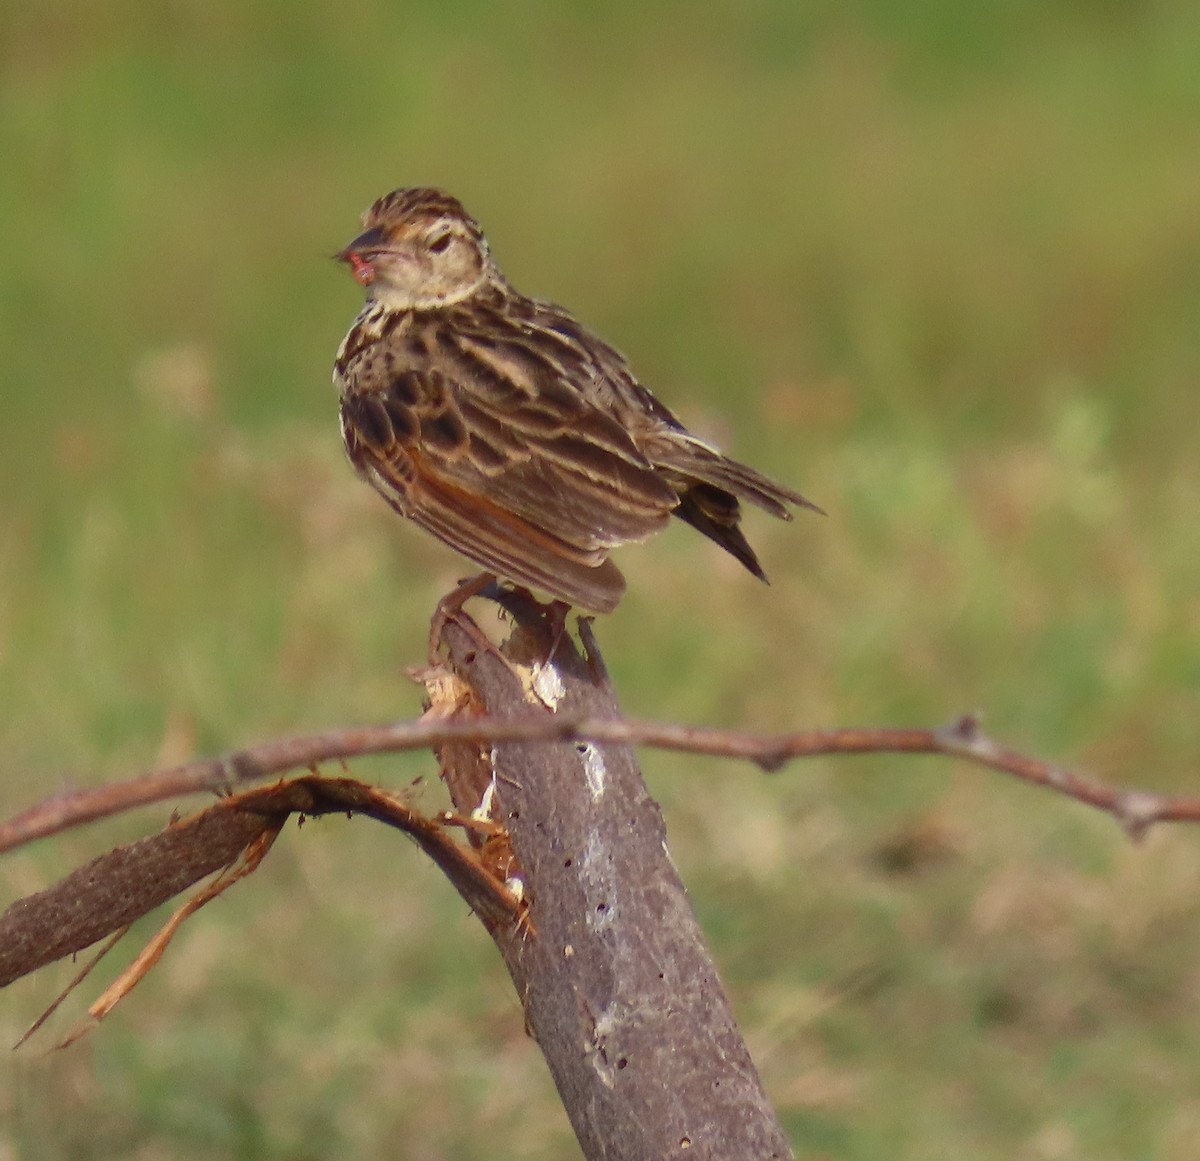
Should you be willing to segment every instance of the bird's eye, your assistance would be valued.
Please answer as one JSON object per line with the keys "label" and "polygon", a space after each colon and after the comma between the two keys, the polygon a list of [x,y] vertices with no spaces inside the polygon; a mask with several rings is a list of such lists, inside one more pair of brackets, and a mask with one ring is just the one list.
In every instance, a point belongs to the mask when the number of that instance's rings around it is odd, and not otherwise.
{"label": "bird's eye", "polygon": [[448,232],[439,235],[428,243],[428,250],[433,253],[442,253],[448,248],[452,240],[452,234]]}

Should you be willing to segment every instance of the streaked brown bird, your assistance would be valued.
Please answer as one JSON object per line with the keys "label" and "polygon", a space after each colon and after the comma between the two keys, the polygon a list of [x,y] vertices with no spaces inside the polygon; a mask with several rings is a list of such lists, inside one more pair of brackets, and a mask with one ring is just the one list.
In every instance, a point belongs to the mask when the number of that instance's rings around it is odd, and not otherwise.
{"label": "streaked brown bird", "polygon": [[608,557],[612,547],[645,539],[677,515],[721,546],[764,582],[765,574],[740,528],[740,499],[790,521],[792,505],[821,511],[802,495],[729,458],[691,433],[636,379],[624,358],[560,307],[521,295],[497,268],[480,227],[455,198],[432,188],[399,189],[377,200],[363,216],[363,232],[338,254],[369,295],[339,350],[334,370],[346,450],[356,469],[392,507],[498,578],[533,587],[573,605],[601,613],[615,609],[625,589],[624,577]]}

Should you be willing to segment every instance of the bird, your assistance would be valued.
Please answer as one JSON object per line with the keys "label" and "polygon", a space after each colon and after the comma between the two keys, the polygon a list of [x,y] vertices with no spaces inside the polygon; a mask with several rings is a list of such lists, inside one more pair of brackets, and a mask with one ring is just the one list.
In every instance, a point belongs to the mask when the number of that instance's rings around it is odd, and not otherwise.
{"label": "bird", "polygon": [[742,500],[788,521],[794,508],[822,510],[799,493],[726,456],[687,429],[635,376],[624,356],[561,307],[522,294],[502,274],[479,225],[456,198],[436,188],[400,188],[377,199],[362,216],[362,231],[334,257],[348,266],[367,298],[338,351],[333,371],[346,453],[355,469],[391,507],[499,580],[539,590],[572,607],[596,613],[612,612],[625,593],[625,578],[610,558],[612,548],[646,539],[677,516],[716,543],[765,583],[767,576],[740,528]]}

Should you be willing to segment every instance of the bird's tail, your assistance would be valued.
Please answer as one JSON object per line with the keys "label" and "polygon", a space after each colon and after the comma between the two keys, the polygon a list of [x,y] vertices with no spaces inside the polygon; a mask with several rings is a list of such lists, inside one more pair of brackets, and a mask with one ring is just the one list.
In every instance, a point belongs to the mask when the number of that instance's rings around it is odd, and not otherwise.
{"label": "bird's tail", "polygon": [[777,483],[756,470],[726,456],[702,440],[685,432],[671,432],[643,449],[655,465],[666,472],[673,482],[694,481],[709,485],[752,503],[780,519],[792,520],[792,507],[805,508],[824,515],[823,509],[796,491]]}
{"label": "bird's tail", "polygon": [[757,557],[740,528],[740,505],[737,497],[729,492],[706,483],[695,483],[683,493],[674,514],[689,524],[731,554],[753,574],[766,583],[768,579]]}
{"label": "bird's tail", "polygon": [[802,507],[823,514],[823,510],[798,492],[777,483],[756,470],[727,457],[703,441],[685,432],[673,431],[643,449],[674,486],[681,500],[674,513],[730,553],[754,575],[766,582],[766,575],[740,528],[740,499],[752,503],[780,519],[792,520],[792,507]]}

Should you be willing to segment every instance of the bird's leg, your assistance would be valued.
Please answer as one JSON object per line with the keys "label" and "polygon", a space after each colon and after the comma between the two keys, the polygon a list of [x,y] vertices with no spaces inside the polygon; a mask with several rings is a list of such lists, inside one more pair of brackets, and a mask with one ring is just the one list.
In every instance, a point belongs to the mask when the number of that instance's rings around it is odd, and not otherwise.
{"label": "bird's leg", "polygon": [[442,633],[449,622],[455,621],[484,648],[493,649],[492,643],[485,637],[470,618],[458,619],[466,602],[496,583],[496,577],[493,573],[484,572],[460,582],[456,588],[439,600],[431,620],[430,639],[430,665],[437,665],[440,659]]}
{"label": "bird's leg", "polygon": [[556,599],[544,607],[545,620],[550,631],[550,644],[546,657],[546,663],[552,663],[564,636],[567,631],[567,621],[572,608],[570,604],[564,601]]}

